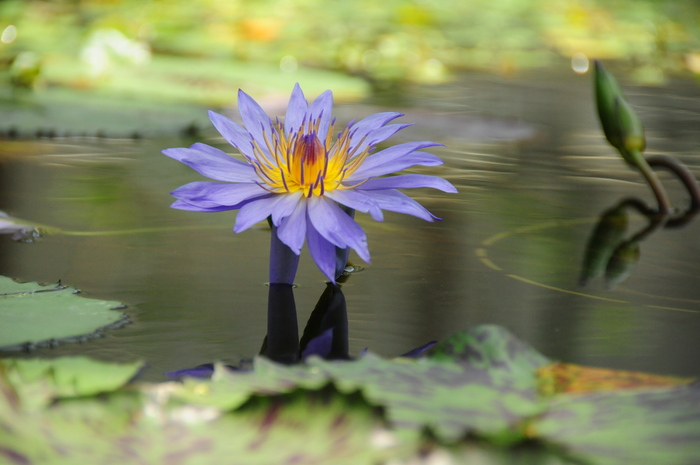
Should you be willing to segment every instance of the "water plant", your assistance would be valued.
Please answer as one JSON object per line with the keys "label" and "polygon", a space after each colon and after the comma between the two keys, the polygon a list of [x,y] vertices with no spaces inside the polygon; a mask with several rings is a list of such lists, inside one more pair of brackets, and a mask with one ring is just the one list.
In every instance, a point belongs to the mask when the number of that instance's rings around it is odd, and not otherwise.
{"label": "water plant", "polygon": [[594,85],[598,116],[605,135],[609,143],[616,148],[624,160],[632,167],[640,171],[653,191],[658,203],[658,214],[667,215],[673,211],[668,195],[659,179],[655,173],[653,168],[664,168],[673,172],[683,183],[691,198],[691,206],[688,213],[697,211],[700,206],[700,188],[694,176],[687,167],[674,157],[662,154],[645,157],[643,153],[646,147],[646,139],[643,125],[639,117],[627,100],[619,84],[613,75],[606,70],[602,63],[596,60],[595,67]]}
{"label": "water plant", "polygon": [[438,219],[418,203],[396,189],[430,187],[446,192],[456,192],[456,188],[444,179],[434,176],[415,174],[381,177],[417,165],[433,166],[442,164],[441,158],[420,150],[441,145],[428,141],[403,143],[375,152],[379,145],[409,124],[388,124],[403,114],[392,112],[378,113],[349,124],[334,137],[336,120],[332,118],[333,97],[331,91],[324,92],[309,105],[298,83],[292,92],[284,121],[272,120],[254,99],[241,90],[238,95],[239,110],[244,127],[218,113],[209,111],[210,120],[219,132],[243,156],[244,162],[206,144],[196,143],[188,148],[172,148],[164,150],[164,154],[185,164],[214,181],[195,181],[178,188],[171,194],[178,199],[172,204],[172,208],[203,212],[238,210],[233,232],[241,232],[269,217],[273,228],[271,255],[270,283],[292,283],[301,249],[305,241],[314,262],[332,283],[346,263],[338,264],[336,249],[353,249],[368,263],[370,256],[365,233],[353,218],[354,210],[370,214],[377,221],[383,221],[383,210],[405,213],[430,221]]}

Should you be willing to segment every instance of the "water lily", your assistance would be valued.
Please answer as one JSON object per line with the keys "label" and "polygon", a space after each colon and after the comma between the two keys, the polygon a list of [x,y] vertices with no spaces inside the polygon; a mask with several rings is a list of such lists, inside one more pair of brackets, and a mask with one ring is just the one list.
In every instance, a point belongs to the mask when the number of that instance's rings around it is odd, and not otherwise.
{"label": "water lily", "polygon": [[188,148],[164,149],[163,154],[182,162],[213,181],[196,181],[180,187],[171,194],[177,198],[171,207],[190,211],[211,212],[238,210],[233,232],[241,232],[270,216],[275,236],[298,257],[305,242],[313,259],[328,279],[334,282],[336,277],[336,249],[352,248],[366,262],[370,261],[366,234],[348,211],[355,210],[369,214],[377,221],[383,221],[383,210],[405,213],[430,221],[438,219],[426,209],[396,189],[428,187],[447,192],[457,192],[450,182],[435,176],[412,174],[382,177],[416,165],[434,166],[442,164],[441,158],[420,150],[441,145],[428,141],[402,143],[376,151],[379,145],[409,124],[389,124],[403,114],[392,112],[377,113],[336,131],[335,120],[332,116],[333,97],[330,91],[324,92],[309,105],[298,83],[293,90],[284,120],[272,120],[256,102],[243,91],[239,91],[238,104],[244,127],[215,112],[209,112],[210,120],[225,140],[239,151],[244,160],[237,159],[216,148],[198,142]]}

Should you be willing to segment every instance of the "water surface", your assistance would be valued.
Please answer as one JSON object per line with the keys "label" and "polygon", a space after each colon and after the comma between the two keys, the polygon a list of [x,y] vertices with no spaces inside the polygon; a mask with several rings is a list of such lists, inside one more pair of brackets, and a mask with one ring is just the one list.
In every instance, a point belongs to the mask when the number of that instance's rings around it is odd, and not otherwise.
{"label": "water surface", "polygon": [[[444,167],[416,168],[412,172],[446,176],[460,191],[455,196],[425,189],[411,194],[444,221],[433,223],[389,212],[381,224],[360,213],[357,218],[368,234],[373,263],[351,277],[343,289],[348,303],[351,354],[367,348],[389,357],[472,325],[491,323],[504,326],[548,356],[568,362],[667,374],[697,376],[700,372],[700,249],[698,220],[681,229],[659,231],[641,243],[641,257],[630,277],[610,290],[599,277],[583,287],[578,283],[585,247],[599,215],[626,197],[654,200],[640,175],[630,170],[605,143],[595,118],[589,78],[561,70],[506,78],[469,74],[448,86],[408,89],[399,106],[406,122],[417,122],[394,141],[431,139],[447,145],[433,151],[447,162]],[[104,235],[50,235],[31,245],[0,237],[0,273],[24,280],[76,285],[91,297],[126,302],[132,324],[91,342],[35,351],[36,355],[86,354],[113,360],[142,359],[150,363],[145,378],[160,380],[164,372],[215,360],[234,361],[257,354],[266,330],[268,231],[264,224],[238,235],[231,232],[235,212],[207,214],[170,210],[170,190],[202,176],[158,153],[164,148],[193,143],[179,138],[148,138],[136,141],[113,139],[61,139],[37,141],[3,141],[0,159],[0,208],[12,215],[72,231],[123,231]],[[676,82],[662,88],[627,87],[628,97],[647,127],[649,152],[675,155],[700,176],[700,89],[692,83]],[[324,288],[323,276],[304,252],[295,290],[301,328]],[[369,101],[337,108],[340,121],[357,119],[377,111],[398,109],[392,98],[379,95]],[[683,190],[668,176],[663,177],[677,205],[686,206]],[[643,217],[632,214],[629,235],[646,224]],[[226,148],[212,131],[205,142]]]}

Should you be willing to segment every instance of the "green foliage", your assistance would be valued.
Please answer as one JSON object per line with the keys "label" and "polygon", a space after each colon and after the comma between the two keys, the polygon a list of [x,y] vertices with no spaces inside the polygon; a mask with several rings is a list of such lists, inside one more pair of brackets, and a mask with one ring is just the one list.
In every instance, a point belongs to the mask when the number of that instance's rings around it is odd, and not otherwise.
{"label": "green foliage", "polygon": [[90,299],[80,296],[75,288],[69,288],[59,285],[43,286],[36,283],[17,283],[10,278],[0,277],[0,348],[9,348],[25,345],[42,345],[51,344],[63,339],[77,339],[90,336],[103,327],[121,324],[125,322],[124,314],[113,309],[122,305],[120,303]]}
{"label": "green foliage", "polygon": [[295,82],[301,81],[310,98],[331,87],[337,99],[356,99],[366,94],[367,86],[362,80],[323,70],[305,70],[293,75],[281,73],[278,68],[267,64],[253,64],[214,59],[209,60],[187,57],[155,57],[146,69],[122,64],[112,68],[108,77],[91,80],[79,62],[67,55],[53,59],[51,65],[45,67],[42,78],[52,86],[39,86],[34,93],[19,95],[0,88],[0,130],[14,129],[20,137],[52,134],[56,136],[69,135],[103,135],[109,137],[140,137],[191,135],[210,127],[206,109],[231,106],[236,102],[238,89],[243,88],[255,95],[273,96],[283,109]]}
{"label": "green foliage", "polygon": [[238,463],[256,464],[293,463],[374,464],[379,462],[386,453],[382,448],[371,445],[372,435],[381,430],[381,421],[372,409],[360,401],[336,396],[291,396],[275,399],[260,399],[233,415],[196,407],[163,405],[158,398],[167,398],[167,384],[148,391],[136,392],[122,391],[101,397],[63,401],[39,415],[30,415],[7,408],[8,398],[0,394],[0,428],[6,433],[0,434],[0,460],[4,463],[116,463],[125,464],[177,463],[186,464]]}
{"label": "green foliage", "polygon": [[[449,79],[450,70],[479,68],[506,72],[524,67],[543,66],[559,56],[569,58],[576,53],[607,59],[623,59],[633,64],[639,77],[658,82],[667,73],[690,67],[700,39],[697,23],[697,5],[691,0],[660,2],[651,0],[612,2],[597,0],[477,0],[466,2],[451,0],[418,1],[390,0],[379,3],[368,0],[340,0],[330,4],[321,0],[197,1],[162,0],[158,2],[127,0],[105,2],[96,0],[56,2],[9,0],[0,4],[0,15],[18,28],[18,39],[4,48],[4,55],[9,58],[24,50],[44,54],[47,71],[56,55],[79,56],[95,70],[108,73],[110,64],[139,62],[140,47],[157,55],[172,55],[267,63],[292,75],[305,68],[323,68],[361,76],[379,84],[400,81],[435,83]],[[110,44],[111,31],[119,31],[124,37]]]}
{"label": "green foliage", "polygon": [[143,365],[140,361],[127,364],[109,364],[100,362],[84,357],[69,357],[51,360],[39,359],[11,359],[1,363],[8,381],[11,385],[20,387],[16,392],[24,408],[31,410],[46,407],[54,400],[95,395],[104,392],[111,392],[121,387],[134,377]]}
{"label": "green foliage", "polygon": [[591,458],[593,463],[604,465],[612,465],[636,463],[671,464],[693,464],[700,455],[700,388],[696,385],[678,388],[654,390],[620,391],[601,394],[596,393],[576,396],[562,396],[555,399],[546,413],[536,424],[538,436],[566,445],[569,450],[579,456]]}
{"label": "green foliage", "polygon": [[[433,358],[386,360],[371,354],[355,361],[331,362],[312,357],[306,365],[284,366],[259,358],[250,372],[234,372],[218,366],[212,381],[187,380],[183,383],[126,384],[141,364],[113,365],[79,358],[50,360],[6,360],[0,362],[0,457],[11,463],[182,463],[191,464],[239,461],[243,463],[291,463],[376,464],[424,456],[468,463],[580,463],[620,465],[631,463],[690,464],[700,452],[700,390],[697,385],[674,387],[681,381],[665,380],[655,388],[642,376],[645,388],[564,394],[540,393],[537,372],[552,366],[561,374],[561,365],[547,365],[547,359],[500,328],[486,325],[458,334],[441,344]],[[535,439],[540,443],[536,447],[512,449],[503,446]],[[633,374],[622,373],[619,377],[629,384]],[[600,381],[600,370],[593,370],[595,381]],[[615,372],[607,371],[605,377],[615,380]],[[482,437],[480,446],[468,437]],[[587,369],[580,367],[577,372],[586,375]]]}

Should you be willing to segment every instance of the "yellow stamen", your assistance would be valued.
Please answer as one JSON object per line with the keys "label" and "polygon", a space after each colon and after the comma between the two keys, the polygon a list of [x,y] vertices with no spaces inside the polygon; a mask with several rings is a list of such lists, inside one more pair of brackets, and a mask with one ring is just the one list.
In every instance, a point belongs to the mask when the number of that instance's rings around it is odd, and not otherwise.
{"label": "yellow stamen", "polygon": [[[275,193],[291,193],[301,191],[305,197],[323,196],[325,192],[337,189],[349,189],[360,185],[363,181],[352,186],[343,186],[342,181],[358,169],[369,154],[369,146],[357,154],[355,149],[350,150],[351,131],[347,128],[340,133],[337,140],[333,141],[334,128],[332,123],[323,142],[318,136],[320,119],[303,123],[297,132],[286,134],[282,125],[278,121],[271,127],[269,133],[263,130],[264,150],[257,141],[253,142],[254,159],[249,160],[261,181],[261,187]],[[364,143],[363,138],[356,147]]]}

